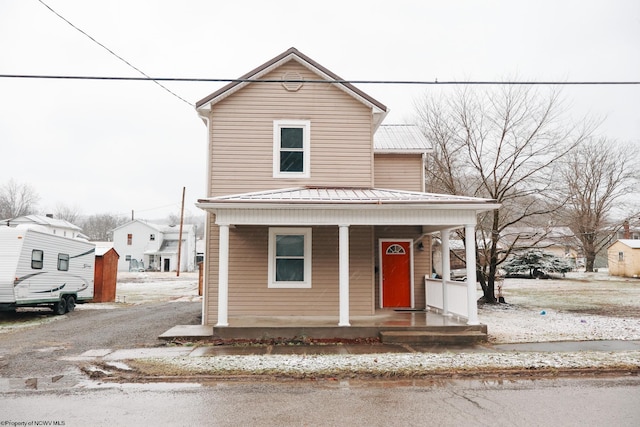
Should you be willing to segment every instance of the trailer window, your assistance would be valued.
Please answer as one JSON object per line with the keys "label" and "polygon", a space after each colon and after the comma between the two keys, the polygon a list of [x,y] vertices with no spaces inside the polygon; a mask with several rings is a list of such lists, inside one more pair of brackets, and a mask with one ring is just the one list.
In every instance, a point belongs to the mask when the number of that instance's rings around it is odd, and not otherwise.
{"label": "trailer window", "polygon": [[60,254],[62,253],[58,254],[58,270],[63,271],[68,271],[69,267],[69,255],[67,254]]}
{"label": "trailer window", "polygon": [[34,269],[42,269],[43,267],[43,251],[41,250],[34,249],[32,251],[31,264],[31,268]]}

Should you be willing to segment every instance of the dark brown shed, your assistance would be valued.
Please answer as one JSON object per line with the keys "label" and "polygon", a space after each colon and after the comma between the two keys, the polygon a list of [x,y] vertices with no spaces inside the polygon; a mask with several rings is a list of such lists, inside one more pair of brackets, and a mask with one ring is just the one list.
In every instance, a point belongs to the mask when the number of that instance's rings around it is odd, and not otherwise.
{"label": "dark brown shed", "polygon": [[96,247],[96,254],[94,276],[94,297],[92,302],[114,302],[116,295],[117,270],[119,255],[113,248],[102,248]]}

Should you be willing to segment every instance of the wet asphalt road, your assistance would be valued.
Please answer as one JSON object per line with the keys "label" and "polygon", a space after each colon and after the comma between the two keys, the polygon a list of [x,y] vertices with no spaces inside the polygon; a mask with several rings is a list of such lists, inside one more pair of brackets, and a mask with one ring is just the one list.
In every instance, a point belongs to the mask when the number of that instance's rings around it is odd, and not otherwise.
{"label": "wet asphalt road", "polygon": [[68,426],[313,426],[621,426],[640,426],[640,377],[622,379],[578,379],[495,381],[362,381],[228,382],[215,382],[207,384],[128,384],[102,389],[79,389],[62,392],[50,392],[0,394],[0,403],[6,410],[0,410],[0,421],[16,423],[34,421],[43,421]]}
{"label": "wet asphalt road", "polygon": [[16,317],[22,320],[56,317],[48,322],[30,327],[17,329],[0,334],[0,378],[53,377],[59,375],[69,375],[78,371],[71,363],[59,358],[70,356],[76,356],[90,349],[114,349],[162,346],[166,343],[156,337],[176,325],[200,324],[201,314],[201,302],[174,301],[131,305],[121,304],[113,309],[80,309],[62,316],[55,316],[48,310],[41,311],[22,309],[14,313],[0,313],[0,319],[5,322],[10,322]]}

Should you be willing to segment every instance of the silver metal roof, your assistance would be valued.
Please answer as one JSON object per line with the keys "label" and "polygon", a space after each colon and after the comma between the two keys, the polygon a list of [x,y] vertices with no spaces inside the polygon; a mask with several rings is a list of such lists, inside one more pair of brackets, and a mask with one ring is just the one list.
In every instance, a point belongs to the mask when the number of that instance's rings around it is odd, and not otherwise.
{"label": "silver metal roof", "polygon": [[372,204],[421,203],[452,204],[467,203],[478,204],[495,203],[495,200],[470,197],[440,194],[372,188],[301,187],[297,188],[282,189],[223,196],[199,200],[200,203],[222,203],[226,202],[233,203],[244,203],[248,202],[259,203],[290,203],[311,204],[315,203],[324,204]]}
{"label": "silver metal roof", "polygon": [[383,125],[379,127],[374,135],[374,152],[405,153],[423,153],[432,151],[432,146],[428,140],[416,125]]}

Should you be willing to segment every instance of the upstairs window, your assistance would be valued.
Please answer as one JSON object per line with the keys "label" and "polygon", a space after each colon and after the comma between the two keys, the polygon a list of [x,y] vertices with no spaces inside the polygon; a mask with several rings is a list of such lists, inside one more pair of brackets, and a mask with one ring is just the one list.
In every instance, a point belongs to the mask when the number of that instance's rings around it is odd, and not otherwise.
{"label": "upstairs window", "polygon": [[127,245],[132,245],[132,234],[127,234]]}
{"label": "upstairs window", "polygon": [[273,162],[273,176],[276,178],[308,178],[310,174],[310,121],[306,120],[276,120],[273,127],[274,139]]}
{"label": "upstairs window", "polygon": [[149,240],[151,241],[155,241],[155,234],[150,234],[150,236]]}

